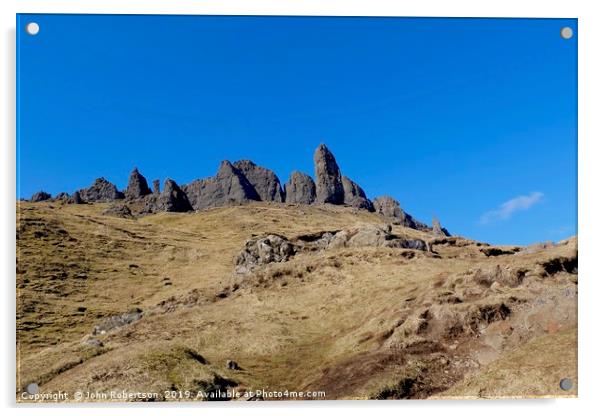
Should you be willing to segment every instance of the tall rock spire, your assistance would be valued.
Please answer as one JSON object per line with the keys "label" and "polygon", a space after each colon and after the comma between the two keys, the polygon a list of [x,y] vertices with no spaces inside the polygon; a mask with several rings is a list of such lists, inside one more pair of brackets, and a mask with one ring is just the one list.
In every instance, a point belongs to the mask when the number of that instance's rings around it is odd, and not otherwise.
{"label": "tall rock spire", "polygon": [[314,154],[314,158],[316,185],[316,203],[344,204],[344,190],[340,170],[334,156],[324,144],[320,144]]}

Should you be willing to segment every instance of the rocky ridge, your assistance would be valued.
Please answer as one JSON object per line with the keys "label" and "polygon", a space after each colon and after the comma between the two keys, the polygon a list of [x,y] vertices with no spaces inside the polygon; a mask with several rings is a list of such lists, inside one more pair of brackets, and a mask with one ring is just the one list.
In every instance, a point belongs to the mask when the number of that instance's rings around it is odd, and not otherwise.
{"label": "rocky ridge", "polygon": [[430,227],[403,211],[398,201],[389,196],[382,196],[371,201],[359,184],[342,174],[335,157],[325,144],[320,144],[314,154],[315,181],[307,174],[297,171],[293,172],[283,188],[279,179],[273,171],[248,160],[240,160],[233,163],[227,160],[222,161],[215,176],[195,180],[180,187],[173,179],[166,179],[163,191],[160,191],[159,180],[153,180],[153,191],[149,187],[146,179],[135,167],[130,174],[127,187],[122,193],[116,186],[103,177],[96,179],[90,187],[78,190],[71,195],[61,193],[54,197],[41,190],[32,196],[31,202],[56,201],[78,204],[82,203],[111,202],[124,199],[128,201],[143,201],[143,207],[138,214],[149,214],[163,212],[185,212],[225,206],[239,205],[255,201],[294,204],[324,204],[345,205],[383,215],[392,223],[402,225],[419,230],[433,232],[440,235],[449,235],[448,231],[439,224],[438,220]]}

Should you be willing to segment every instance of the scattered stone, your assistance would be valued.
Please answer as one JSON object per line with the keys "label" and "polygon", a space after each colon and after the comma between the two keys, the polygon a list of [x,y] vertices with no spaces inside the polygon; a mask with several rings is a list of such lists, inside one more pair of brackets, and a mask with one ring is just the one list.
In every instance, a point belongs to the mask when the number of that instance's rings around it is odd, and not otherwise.
{"label": "scattered stone", "polygon": [[272,170],[259,166],[249,160],[241,160],[234,163],[233,166],[241,172],[252,186],[259,197],[261,201],[270,201],[283,202],[283,193],[279,179]]}
{"label": "scattered stone", "polygon": [[92,335],[104,334],[110,331],[133,323],[141,319],[143,315],[143,310],[136,308],[128,312],[118,315],[112,316],[106,319],[101,323],[99,325],[95,326],[92,332]]}
{"label": "scattered stone", "polygon": [[339,205],[344,203],[344,190],[340,170],[334,156],[324,144],[320,144],[314,153],[314,157],[316,184],[316,203],[329,203]]}
{"label": "scattered stone", "polygon": [[260,198],[255,189],[249,182],[239,169],[235,167],[228,161],[223,161],[221,164],[216,176],[204,179],[194,181],[182,187],[188,197],[192,206],[196,210],[201,210],[206,208],[233,205],[238,205],[252,201],[259,201]]}
{"label": "scattered stone", "polygon": [[234,370],[239,370],[241,369],[237,362],[236,362],[232,360],[227,360],[226,365],[227,369]]}
{"label": "scattered stone", "polygon": [[31,202],[40,202],[52,199],[50,194],[43,191],[39,191],[32,195],[31,200]]}
{"label": "scattered stone", "polygon": [[82,200],[86,202],[110,202],[115,200],[124,198],[124,194],[117,190],[116,186],[102,177],[95,180],[91,187],[79,190],[79,193]]}
{"label": "scattered stone", "polygon": [[294,171],[287,182],[284,187],[285,201],[286,203],[305,204],[312,204],[316,199],[316,187],[312,178],[308,175],[298,171]]}
{"label": "scattered stone", "polygon": [[127,187],[125,193],[126,198],[132,199],[136,199],[152,193],[151,192],[144,176],[140,174],[137,168],[134,168],[129,177]]}
{"label": "scattered stone", "polygon": [[374,211],[374,207],[371,201],[367,198],[365,193],[361,187],[346,176],[342,176],[342,181],[344,192],[344,203],[351,206],[356,208],[365,209],[369,211]]}
{"label": "scattered stone", "polygon": [[102,213],[102,215],[110,216],[129,219],[134,218],[133,214],[128,206],[124,204],[112,204],[106,209]]}

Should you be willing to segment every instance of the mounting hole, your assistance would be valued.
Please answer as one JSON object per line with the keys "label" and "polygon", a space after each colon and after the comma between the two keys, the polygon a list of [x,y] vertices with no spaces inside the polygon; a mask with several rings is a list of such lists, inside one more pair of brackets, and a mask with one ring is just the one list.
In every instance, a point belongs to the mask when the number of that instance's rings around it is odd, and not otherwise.
{"label": "mounting hole", "polygon": [[25,29],[28,34],[34,36],[38,34],[40,30],[39,24],[35,22],[31,22],[27,24]]}
{"label": "mounting hole", "polygon": [[28,394],[33,395],[37,394],[39,391],[39,387],[37,383],[29,383],[31,384],[27,385],[26,390]]}
{"label": "mounting hole", "polygon": [[571,27],[563,27],[560,32],[561,37],[564,39],[571,39],[573,36],[573,31]]}
{"label": "mounting hole", "polygon": [[567,391],[571,389],[573,385],[572,380],[569,378],[563,378],[562,380],[561,378],[560,385],[559,383],[561,389],[565,391]]}

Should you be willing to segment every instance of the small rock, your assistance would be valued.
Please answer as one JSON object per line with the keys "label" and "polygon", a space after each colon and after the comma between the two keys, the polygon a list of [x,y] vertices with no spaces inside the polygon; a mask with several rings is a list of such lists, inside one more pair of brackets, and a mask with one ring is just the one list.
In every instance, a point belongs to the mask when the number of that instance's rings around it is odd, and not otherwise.
{"label": "small rock", "polygon": [[240,368],[236,361],[231,360],[227,360],[226,365],[227,368],[231,370],[240,370]]}

